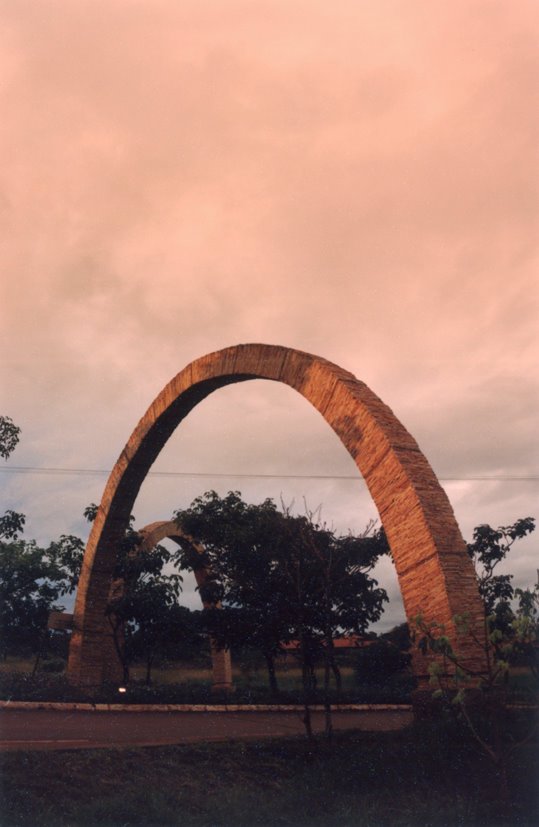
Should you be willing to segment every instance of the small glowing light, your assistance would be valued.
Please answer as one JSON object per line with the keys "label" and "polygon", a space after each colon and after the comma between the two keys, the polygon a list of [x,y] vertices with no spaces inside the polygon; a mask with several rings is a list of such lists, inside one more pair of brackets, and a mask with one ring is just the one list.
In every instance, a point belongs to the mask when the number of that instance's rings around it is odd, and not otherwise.
{"label": "small glowing light", "polygon": [[126,693],[127,690],[126,687],[119,687],[118,690],[119,693]]}

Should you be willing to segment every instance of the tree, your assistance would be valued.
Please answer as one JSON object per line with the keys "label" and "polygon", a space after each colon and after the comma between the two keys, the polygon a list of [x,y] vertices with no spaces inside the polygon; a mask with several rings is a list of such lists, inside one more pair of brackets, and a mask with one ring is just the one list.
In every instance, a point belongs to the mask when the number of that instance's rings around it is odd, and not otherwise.
{"label": "tree", "polygon": [[158,659],[176,659],[192,655],[202,647],[204,641],[199,622],[200,612],[194,612],[176,602],[169,602],[166,588],[162,583],[151,586],[146,583],[142,588],[138,586],[121,610],[126,623],[126,648],[130,661],[142,660],[146,667],[145,683],[150,686],[152,668]]}
{"label": "tree", "polygon": [[[533,518],[523,518],[512,525],[493,529],[485,524],[474,529],[474,540],[467,548],[476,566],[479,589],[485,605],[485,639],[476,643],[485,649],[486,671],[476,674],[461,662],[457,647],[453,646],[443,625],[434,622],[426,624],[420,616],[414,620],[419,636],[418,645],[424,650],[428,649],[440,657],[430,667],[431,683],[435,689],[434,695],[445,708],[458,716],[483,752],[492,762],[499,776],[499,793],[503,806],[509,801],[508,770],[510,755],[535,735],[537,725],[530,727],[528,721],[523,728],[517,710],[511,706],[512,692],[509,681],[509,665],[518,658],[524,659],[536,681],[533,697],[535,702],[539,674],[537,655],[539,640],[539,587],[512,590],[512,575],[494,575],[494,569],[507,555],[514,542],[532,532],[536,526]],[[453,618],[458,635],[468,631],[466,615]]]}
{"label": "tree", "polygon": [[[25,541],[19,538],[25,523],[25,515],[9,510],[0,519],[0,612],[1,634],[0,652],[4,658],[10,653],[33,652],[40,657],[52,635],[47,626],[50,612],[64,610],[55,602],[60,596],[70,594],[77,588],[84,552],[84,542],[74,535],[63,535],[43,549],[33,541]],[[190,627],[183,613],[174,605],[181,589],[181,575],[176,571],[165,575],[162,570],[165,565],[174,563],[173,555],[161,546],[145,551],[140,550],[141,537],[132,526],[135,518],[131,517],[128,528],[119,549],[114,573],[115,593],[109,605],[107,614],[112,627],[117,651],[127,674],[129,663],[127,659],[134,648],[124,646],[123,636],[125,628],[132,637],[136,634],[139,652],[142,647],[147,665],[147,678],[151,678],[151,664],[164,639]],[[9,417],[0,416],[0,456],[8,458],[19,441],[20,430]],[[94,520],[98,509],[94,503],[85,509],[84,515],[90,521]]]}
{"label": "tree", "polygon": [[[288,548],[282,547],[280,563],[289,586],[288,595],[292,616],[292,627],[300,644],[305,698],[317,687],[314,668],[317,652],[321,655],[324,666],[324,701],[326,716],[326,735],[331,738],[332,727],[329,691],[331,670],[335,676],[340,690],[340,675],[335,658],[334,639],[337,635],[352,634],[363,635],[370,623],[380,619],[387,596],[384,590],[377,587],[377,583],[369,574],[380,555],[387,552],[388,548],[383,531],[372,535],[369,528],[361,538],[350,535],[339,537],[325,527],[314,523],[312,516],[291,518],[287,514]],[[310,716],[306,703],[305,727],[310,731]]]}
{"label": "tree", "polygon": [[182,565],[197,570],[204,569],[207,575],[200,589],[201,597],[206,606],[222,605],[221,609],[204,612],[204,622],[207,631],[221,648],[246,646],[258,649],[265,659],[272,691],[278,690],[275,668],[275,658],[283,643],[291,640],[287,613],[283,611],[282,598],[279,583],[280,574],[270,552],[282,535],[281,516],[270,499],[257,506],[246,505],[237,492],[231,492],[223,499],[214,492],[209,492],[194,501],[188,510],[175,512],[175,518],[184,531],[204,546],[203,554],[188,546],[179,552]]}
{"label": "tree", "polygon": [[65,535],[47,547],[40,547],[34,540],[26,541],[19,537],[24,525],[24,516],[8,510],[0,522],[0,607],[1,651],[4,658],[10,655],[33,654],[37,656],[34,672],[41,657],[46,653],[53,636],[48,629],[48,619],[51,611],[63,611],[63,607],[55,602],[60,598],[70,593],[76,580],[64,563],[65,559],[78,556],[82,560],[83,544],[79,538]]}
{"label": "tree", "polygon": [[297,599],[296,613],[301,619],[308,638],[320,644],[325,666],[333,669],[339,686],[340,680],[334,656],[334,637],[346,634],[363,635],[369,624],[380,618],[387,596],[385,591],[377,587],[377,583],[369,574],[381,554],[385,554],[389,550],[383,532],[371,533],[371,525],[362,536],[337,536],[327,528],[314,523],[311,514],[305,518],[294,518],[290,545],[293,565],[286,558],[282,562]]}
{"label": "tree", "polygon": [[25,515],[8,509],[0,519],[0,537],[6,540],[14,540],[23,532],[25,521]]}
{"label": "tree", "polygon": [[[107,608],[107,618],[111,627],[116,654],[123,668],[123,683],[129,683],[130,669],[134,661],[142,658],[146,666],[146,683],[151,683],[151,672],[157,657],[163,656],[182,645],[194,645],[197,633],[196,628],[198,614],[191,612],[177,603],[182,587],[182,575],[177,571],[178,557],[161,544],[149,549],[143,548],[142,537],[134,527],[135,517],[131,515],[126,532],[118,548]],[[51,553],[63,572],[67,591],[76,590],[84,553],[84,544],[79,538],[62,534],[60,540],[50,545]],[[91,503],[83,513],[90,523],[96,518],[98,507]],[[170,573],[164,572],[166,566]]]}
{"label": "tree", "polygon": [[7,459],[16,447],[19,441],[21,429],[16,425],[15,425],[10,417],[6,416],[0,416],[0,457]]}
{"label": "tree", "polygon": [[518,607],[513,624],[512,654],[511,663],[522,666],[527,666],[535,681],[536,685],[539,689],[539,582],[532,588],[515,590],[515,596],[518,602]]}
{"label": "tree", "polygon": [[203,554],[188,550],[180,553],[186,566],[205,568],[209,574],[201,589],[202,599],[209,604],[222,603],[222,608],[206,613],[207,627],[220,646],[227,647],[242,645],[257,648],[265,657],[271,690],[278,691],[274,660],[284,644],[294,640],[299,641],[305,697],[310,697],[314,688],[314,670],[316,658],[321,656],[324,662],[326,698],[329,685],[330,669],[339,678],[333,643],[335,635],[349,632],[362,633],[369,623],[380,618],[386,595],[369,573],[379,556],[388,550],[383,532],[368,533],[361,537],[338,537],[326,527],[315,524],[311,515],[297,518],[279,510],[270,498],[258,505],[245,504],[238,492],[231,492],[223,499],[211,490],[195,500],[188,510],[175,512],[175,519],[183,530],[203,546]]}
{"label": "tree", "polygon": [[24,541],[13,537],[10,542],[0,541],[0,628],[1,652],[4,659],[10,654],[34,654],[38,656],[34,669],[37,668],[39,658],[44,651],[50,634],[47,629],[47,622],[50,611],[64,609],[55,602],[62,593],[63,574],[45,548],[41,548],[33,541]]}
{"label": "tree", "polygon": [[396,678],[408,673],[411,660],[409,652],[412,644],[407,623],[403,623],[374,639],[365,646],[358,649],[356,659],[356,670],[359,681],[376,686],[385,686],[389,684]]}
{"label": "tree", "polygon": [[[0,652],[4,659],[10,654],[37,654],[34,670],[50,636],[46,626],[51,609],[62,609],[54,603],[63,592],[64,582],[63,574],[49,549],[43,549],[33,541],[28,542],[20,539],[25,523],[25,516],[9,509],[0,519]],[[20,428],[8,417],[0,415],[0,456],[7,459],[19,443]]]}
{"label": "tree", "polygon": [[[143,657],[146,667],[146,683],[151,683],[151,671],[157,656],[170,648],[170,642],[191,635],[194,622],[189,622],[185,613],[190,611],[177,605],[183,578],[176,569],[165,575],[164,566],[174,567],[178,565],[177,557],[163,546],[158,545],[151,549],[144,549],[141,535],[134,528],[135,517],[131,514],[126,532],[118,548],[107,609],[107,615],[113,634],[113,639],[117,655],[123,667],[123,679],[126,684],[129,680],[129,669],[135,658]],[[77,549],[68,541],[59,549],[61,562],[71,573],[73,585],[76,586],[84,549]],[[84,516],[91,522],[96,518],[97,506],[92,504],[85,509]]]}
{"label": "tree", "polygon": [[187,633],[188,624],[177,603],[181,589],[182,578],[179,573],[163,574],[163,566],[172,561],[172,555],[163,545],[147,551],[140,550],[140,534],[129,531],[120,548],[113,581],[116,585],[116,592],[112,594],[107,607],[107,615],[112,627],[117,652],[124,666],[124,680],[129,680],[129,666],[137,656],[142,656],[146,664],[146,683],[151,683],[151,670],[156,657],[165,649],[169,639]]}
{"label": "tree", "polygon": [[[6,416],[0,416],[0,456],[6,459],[8,459],[18,443],[20,434],[20,428],[14,424],[12,420]],[[9,540],[16,540],[18,535],[22,533],[25,522],[25,515],[11,510],[7,510],[4,515],[0,517],[0,540],[4,541]]]}
{"label": "tree", "polygon": [[518,519],[513,525],[494,528],[487,524],[478,525],[473,532],[473,542],[466,545],[468,553],[474,564],[478,580],[479,591],[483,600],[486,616],[492,618],[491,623],[504,632],[508,632],[514,617],[511,604],[516,594],[512,585],[513,574],[495,574],[495,568],[505,560],[513,544],[535,530],[535,519],[529,517]]}
{"label": "tree", "polygon": [[[9,510],[0,520],[0,654],[5,658],[9,654],[37,654],[34,670],[52,642],[52,632],[47,628],[50,611],[63,611],[63,607],[55,602],[61,597],[71,594],[77,588],[84,552],[84,541],[73,535],[63,535],[43,549],[33,541],[24,541],[19,537],[24,525],[24,516]],[[163,649],[165,638],[173,639],[179,634],[190,635],[194,621],[190,623],[175,604],[181,589],[181,575],[176,571],[164,575],[163,566],[174,562],[173,555],[163,546],[144,551],[140,551],[141,536],[134,530],[132,517],[128,529],[119,549],[114,574],[115,591],[109,602],[107,615],[111,624],[118,656],[123,664],[126,678],[132,658],[143,654],[147,667],[147,679],[151,680],[151,668],[156,655]],[[91,504],[84,512],[89,520],[96,518],[97,507]],[[124,645],[124,636],[127,631],[128,645]]]}

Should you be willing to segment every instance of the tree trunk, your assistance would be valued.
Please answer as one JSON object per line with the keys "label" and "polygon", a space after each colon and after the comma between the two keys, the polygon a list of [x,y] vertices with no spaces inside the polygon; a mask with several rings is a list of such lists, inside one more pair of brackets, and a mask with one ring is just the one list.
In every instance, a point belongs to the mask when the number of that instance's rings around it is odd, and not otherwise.
{"label": "tree trunk", "polygon": [[504,756],[500,761],[498,765],[498,774],[499,784],[497,785],[500,810],[502,815],[507,816],[510,810],[510,798],[511,800],[508,778],[507,758]]}
{"label": "tree trunk", "polygon": [[303,655],[302,668],[302,680],[304,692],[310,697],[315,692],[317,685],[317,681],[315,669],[310,659],[309,654]]}
{"label": "tree trunk", "polygon": [[328,740],[331,744],[333,731],[332,722],[332,715],[330,697],[330,669],[336,667],[333,646],[333,638],[329,612],[329,602],[326,590],[326,620],[325,637],[323,649],[324,653],[324,698],[325,720],[325,733]]}
{"label": "tree trunk", "polygon": [[302,627],[300,627],[300,649],[302,668],[303,698],[304,706],[304,715],[303,722],[305,726],[307,738],[311,743],[313,738],[310,705],[310,697],[312,693],[313,686],[312,675],[312,669],[309,660],[309,656],[307,652],[306,641]]}
{"label": "tree trunk", "polygon": [[330,656],[326,645],[325,649],[324,666],[324,701],[325,723],[325,735],[330,743],[332,739],[332,730],[333,732],[332,724],[331,705],[329,693],[330,677]]}
{"label": "tree trunk", "polygon": [[37,653],[36,654],[32,671],[32,678],[36,675],[41,658],[42,657],[41,646],[40,646]]}
{"label": "tree trunk", "polygon": [[148,654],[146,661],[146,670],[145,685],[150,686],[152,681],[151,680],[151,672],[154,658],[153,658],[152,654]]}
{"label": "tree trunk", "polygon": [[335,680],[337,693],[340,694],[342,691],[342,677],[340,669],[335,659],[333,651],[330,656],[330,664]]}
{"label": "tree trunk", "polygon": [[32,678],[36,674],[40,663],[42,658],[43,652],[46,647],[46,638],[44,639],[41,635],[38,641],[38,646],[32,672]]}
{"label": "tree trunk", "polygon": [[307,738],[312,741],[313,736],[312,729],[311,716],[311,712],[309,704],[306,697],[304,700],[304,714],[303,721],[306,731]]}
{"label": "tree trunk", "polygon": [[277,695],[279,691],[276,674],[274,658],[272,654],[264,651],[264,656],[266,660],[270,690],[273,695]]}

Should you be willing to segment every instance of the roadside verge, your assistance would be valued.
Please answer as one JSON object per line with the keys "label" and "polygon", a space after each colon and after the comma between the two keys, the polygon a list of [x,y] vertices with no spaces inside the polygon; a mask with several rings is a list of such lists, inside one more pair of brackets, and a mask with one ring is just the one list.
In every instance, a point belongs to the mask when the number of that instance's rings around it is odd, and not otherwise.
{"label": "roadside verge", "polygon": [[[0,710],[9,711],[25,710],[73,711],[118,712],[264,712],[298,712],[304,709],[303,705],[285,704],[210,704],[206,705],[192,704],[118,704],[47,702],[9,701],[0,701]],[[331,704],[332,711],[408,711],[412,709],[412,705],[406,704]],[[313,711],[324,711],[324,705],[317,704],[308,706]]]}

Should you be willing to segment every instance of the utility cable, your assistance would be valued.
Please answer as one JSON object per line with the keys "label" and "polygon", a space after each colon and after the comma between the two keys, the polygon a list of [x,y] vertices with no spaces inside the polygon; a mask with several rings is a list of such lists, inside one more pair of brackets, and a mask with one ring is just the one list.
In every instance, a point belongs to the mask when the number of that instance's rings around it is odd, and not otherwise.
{"label": "utility cable", "polygon": [[[357,480],[360,475],[310,474],[270,473],[245,473],[201,472],[161,471],[157,470],[148,472],[147,476],[161,477],[192,478],[227,478],[250,479],[294,479],[317,480]],[[0,473],[7,473],[85,476],[98,476],[109,475],[110,471],[103,469],[62,468],[25,466],[0,467]],[[439,481],[452,482],[479,481],[526,482],[539,481],[539,475],[520,476],[516,475],[480,475],[478,476],[457,477],[451,476],[438,476]]]}

